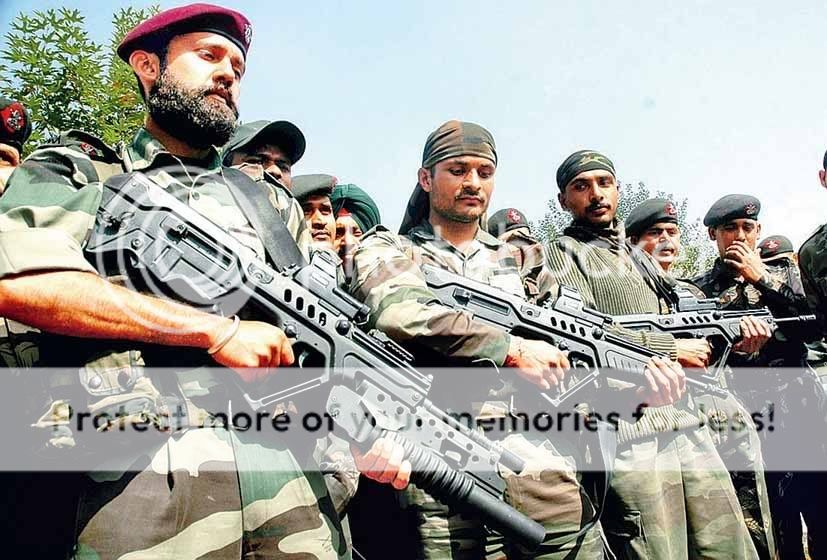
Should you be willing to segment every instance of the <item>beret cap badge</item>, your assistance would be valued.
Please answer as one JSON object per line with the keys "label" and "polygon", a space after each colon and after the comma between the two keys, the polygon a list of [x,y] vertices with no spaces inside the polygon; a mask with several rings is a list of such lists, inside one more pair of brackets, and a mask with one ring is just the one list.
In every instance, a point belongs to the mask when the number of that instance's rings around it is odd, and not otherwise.
{"label": "beret cap badge", "polygon": [[507,216],[509,221],[515,223],[519,223],[522,221],[522,217],[520,213],[514,209],[509,209]]}

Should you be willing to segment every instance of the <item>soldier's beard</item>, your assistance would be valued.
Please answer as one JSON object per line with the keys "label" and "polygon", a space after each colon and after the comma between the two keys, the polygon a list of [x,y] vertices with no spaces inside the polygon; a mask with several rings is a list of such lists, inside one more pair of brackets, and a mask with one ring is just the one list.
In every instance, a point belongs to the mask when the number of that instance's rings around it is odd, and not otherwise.
{"label": "soldier's beard", "polygon": [[210,103],[207,97],[210,93],[216,91],[221,86],[188,89],[164,71],[159,79],[151,88],[147,97],[148,111],[155,123],[170,135],[183,141],[192,147],[201,149],[226,144],[234,132],[238,115],[237,107],[229,100],[228,105]]}

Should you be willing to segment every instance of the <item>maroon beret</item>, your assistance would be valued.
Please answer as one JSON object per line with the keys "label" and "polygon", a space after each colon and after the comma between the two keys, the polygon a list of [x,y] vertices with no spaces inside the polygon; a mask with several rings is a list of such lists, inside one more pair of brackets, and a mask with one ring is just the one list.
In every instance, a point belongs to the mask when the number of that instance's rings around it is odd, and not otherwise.
{"label": "maroon beret", "polygon": [[222,35],[238,46],[245,57],[252,38],[252,27],[248,19],[238,12],[223,7],[200,3],[195,3],[161,12],[137,25],[123,39],[117,49],[118,56],[127,62],[132,52],[152,41],[160,40],[165,43],[174,36],[194,32],[210,32]]}

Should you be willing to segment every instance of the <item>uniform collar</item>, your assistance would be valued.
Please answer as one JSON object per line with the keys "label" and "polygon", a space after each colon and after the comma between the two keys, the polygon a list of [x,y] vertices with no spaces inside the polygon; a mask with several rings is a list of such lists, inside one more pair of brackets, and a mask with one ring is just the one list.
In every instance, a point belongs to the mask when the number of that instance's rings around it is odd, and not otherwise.
{"label": "uniform collar", "polygon": [[[142,126],[137,132],[127,150],[133,169],[140,170],[148,168],[154,165],[156,158],[163,154],[179,161],[182,159],[167,151],[163,144],[153,136]],[[214,171],[220,169],[222,165],[220,155],[217,149],[213,146],[208,154],[201,162],[203,167],[209,171]]]}
{"label": "uniform collar", "polygon": [[[422,241],[440,241],[447,244],[448,243],[435,233],[432,226],[428,220],[424,220],[409,231],[408,235],[412,238],[416,238]],[[505,244],[482,229],[479,226],[474,239],[487,247],[496,250]]]}

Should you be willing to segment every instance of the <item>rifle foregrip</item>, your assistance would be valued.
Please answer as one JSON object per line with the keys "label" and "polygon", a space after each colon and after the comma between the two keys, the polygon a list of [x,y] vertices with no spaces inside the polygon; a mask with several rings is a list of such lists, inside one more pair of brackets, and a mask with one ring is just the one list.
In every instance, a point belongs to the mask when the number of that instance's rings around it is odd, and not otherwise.
{"label": "rifle foregrip", "polygon": [[[543,541],[546,533],[543,526],[527,517],[509,505],[477,486],[471,477],[451,467],[442,459],[423,447],[414,446],[410,441],[394,432],[383,432],[384,437],[392,438],[405,449],[405,455],[412,465],[411,482],[443,503],[457,509],[480,517],[483,522],[504,536],[513,540],[528,550],[535,550]],[[488,465],[493,469],[496,465]],[[516,458],[521,463],[522,459]]]}

